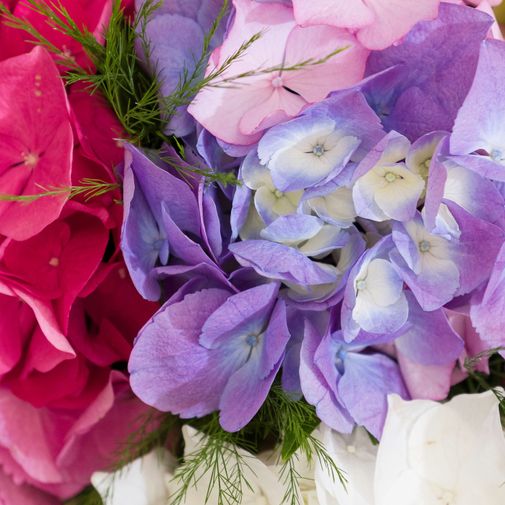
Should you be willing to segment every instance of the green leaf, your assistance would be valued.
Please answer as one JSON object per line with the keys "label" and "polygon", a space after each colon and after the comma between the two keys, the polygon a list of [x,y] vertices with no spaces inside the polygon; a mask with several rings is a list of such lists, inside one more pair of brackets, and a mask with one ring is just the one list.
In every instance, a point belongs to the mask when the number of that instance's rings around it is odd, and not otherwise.
{"label": "green leaf", "polygon": [[98,492],[91,485],[84,490],[80,494],[73,498],[64,502],[64,505],[103,505],[102,499]]}

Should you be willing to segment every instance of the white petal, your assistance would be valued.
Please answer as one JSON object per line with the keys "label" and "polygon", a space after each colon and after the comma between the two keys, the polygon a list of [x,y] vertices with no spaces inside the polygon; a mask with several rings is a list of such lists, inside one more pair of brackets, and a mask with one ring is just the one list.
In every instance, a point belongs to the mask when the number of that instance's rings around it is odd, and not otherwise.
{"label": "white petal", "polygon": [[137,505],[163,505],[167,503],[169,494],[165,482],[167,475],[171,475],[175,467],[176,459],[167,451],[162,449],[153,451],[129,464],[117,472],[113,473],[98,472],[93,474],[91,481],[104,500],[104,505],[124,505],[130,503]]}
{"label": "white petal", "polygon": [[398,164],[387,169],[387,173],[393,173],[397,178],[394,182],[388,183],[382,187],[377,188],[375,195],[375,201],[380,209],[391,218],[403,221],[413,217],[416,211],[417,203],[425,187],[425,182],[421,177],[411,172],[402,164]]}
{"label": "white petal", "polygon": [[341,187],[326,195],[313,198],[307,201],[310,208],[322,219],[341,226],[349,226],[355,221],[356,213],[352,197],[352,189],[345,187]]}
{"label": "white petal", "polygon": [[378,189],[384,187],[387,183],[381,173],[370,169],[368,173],[358,179],[353,187],[353,200],[356,212],[358,216],[376,221],[383,221],[388,220],[388,216],[384,212],[377,204],[375,200],[375,195]]}
{"label": "white petal", "polygon": [[328,453],[339,468],[345,473],[347,480],[347,489],[343,487],[339,480],[331,477],[323,466],[317,465],[315,473],[315,479],[320,505],[373,505],[373,481],[377,448],[372,444],[368,435],[363,428],[356,428],[351,435],[342,435],[321,424],[314,435],[322,442]]}
{"label": "white petal", "polygon": [[244,160],[241,167],[241,177],[247,187],[254,190],[264,186],[273,189],[274,187],[270,172],[266,166],[260,164],[257,154],[253,153],[247,156]]}
{"label": "white petal", "polygon": [[373,303],[381,307],[386,307],[397,302],[401,295],[403,290],[403,282],[390,262],[383,259],[374,259],[369,264],[367,269],[366,284],[366,289]]}
{"label": "white petal", "polygon": [[401,160],[405,159],[407,155],[410,148],[410,144],[409,140],[405,137],[401,135],[397,135],[394,137],[392,137],[382,155],[380,160],[381,164],[396,163]]}
{"label": "white petal", "polygon": [[297,207],[299,202],[303,194],[303,191],[295,191],[291,192],[287,192],[282,194],[282,196],[277,196],[276,201],[273,207],[274,212],[275,212],[279,215],[285,215],[296,212]]}
{"label": "white petal", "polygon": [[359,294],[352,312],[352,318],[358,323],[359,327],[368,332],[382,334],[393,333],[401,328],[407,320],[408,316],[408,304],[405,295],[402,293],[399,299],[394,303],[385,307],[374,304],[368,293],[364,294]]}
{"label": "white petal", "polygon": [[339,247],[343,246],[343,240],[346,235],[342,235],[340,228],[328,224],[324,224],[321,229],[316,235],[305,242],[299,249],[303,254],[317,258],[319,256],[323,257]]}
{"label": "white petal", "polygon": [[465,505],[480,504],[499,505],[505,502],[505,489],[503,485],[505,470],[505,441],[500,420],[497,400],[492,391],[477,395],[458,395],[445,404],[424,400],[405,401],[395,396],[389,396],[389,409],[378,453],[375,477],[375,505],[420,504],[436,504]]}
{"label": "white petal", "polygon": [[274,209],[277,203],[277,199],[274,193],[269,187],[263,186],[256,191],[254,195],[254,204],[256,209],[258,213],[266,224],[269,224],[276,219],[280,215]]}
{"label": "white petal", "polygon": [[242,240],[255,239],[260,238],[260,232],[266,225],[258,213],[253,203],[251,203],[248,213],[246,221],[240,230],[239,235]]}
{"label": "white petal", "polygon": [[295,246],[301,242],[308,240],[316,236],[323,229],[323,223],[318,217],[301,214],[293,214],[295,215],[283,216],[278,218],[262,231],[260,235],[263,239],[288,245]]}

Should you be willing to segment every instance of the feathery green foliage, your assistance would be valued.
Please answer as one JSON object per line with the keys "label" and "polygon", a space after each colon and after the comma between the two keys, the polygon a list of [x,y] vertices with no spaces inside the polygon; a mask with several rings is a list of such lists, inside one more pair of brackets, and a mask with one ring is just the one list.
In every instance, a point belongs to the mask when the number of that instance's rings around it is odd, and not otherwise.
{"label": "feathery green foliage", "polygon": [[251,487],[245,474],[248,467],[247,456],[240,452],[238,447],[255,454],[266,448],[276,448],[280,449],[281,480],[285,488],[283,503],[287,505],[301,505],[298,485],[301,477],[298,472],[296,462],[299,457],[303,456],[310,462],[318,462],[334,480],[338,479],[345,487],[346,481],[343,472],[339,469],[322,444],[312,433],[319,423],[315,410],[303,400],[296,401],[290,398],[278,384],[274,384],[263,406],[251,422],[243,429],[235,433],[226,432],[220,427],[218,413],[206,417],[187,422],[202,433],[202,445],[199,450],[187,456],[178,468],[174,480],[179,490],[173,497],[175,505],[180,505],[189,489],[197,484],[205,476],[210,479],[210,485],[207,491],[207,499],[213,491],[218,491],[219,501],[217,505],[233,505],[240,504],[244,490]]}
{"label": "feathery green foliage", "polygon": [[25,31],[33,38],[33,42],[45,47],[56,56],[56,61],[66,68],[65,78],[68,84],[83,82],[89,85],[91,92],[100,90],[111,106],[122,125],[130,142],[147,147],[158,147],[169,138],[163,133],[165,124],[161,117],[159,106],[159,96],[160,84],[156,75],[149,75],[143,68],[136,54],[136,42],[140,43],[147,57],[150,53],[148,40],[146,36],[146,28],[149,18],[160,5],[159,1],[147,0],[139,10],[133,22],[125,18],[120,0],[114,0],[111,17],[105,32],[106,45],[102,46],[86,28],[76,24],[69,13],[60,3],[44,2],[37,0],[26,0],[32,10],[45,17],[52,28],[72,38],[80,44],[93,64],[92,68],[85,68],[77,64],[72,57],[57,47],[39,32],[29,21],[16,17],[4,6],[0,6],[0,12],[8,26]]}
{"label": "feathery green foliage", "polygon": [[[92,61],[98,60],[103,52],[103,48],[97,41],[93,35],[84,27],[78,27],[71,17],[66,9],[60,4],[53,3],[49,4],[35,0],[25,0],[25,4],[29,7],[36,13],[44,17],[49,25],[54,29],[77,40],[83,47],[87,54],[91,57]],[[11,13],[7,6],[0,4],[0,14],[3,19],[3,23],[9,27],[21,30],[27,33],[31,37],[28,42],[45,47],[50,52],[56,56],[57,63],[76,72],[87,74],[88,70],[77,64],[73,56],[60,49],[45,37],[28,21],[18,17]]]}
{"label": "feathery green foliage", "polygon": [[41,193],[25,195],[16,195],[0,194],[0,201],[10,201],[30,203],[43,197],[65,196],[70,199],[80,196],[86,201],[93,199],[120,188],[119,183],[113,183],[93,178],[84,178],[79,181],[79,185],[74,186],[45,188],[40,185]]}
{"label": "feathery green foliage", "polygon": [[201,431],[201,445],[198,450],[186,455],[180,466],[176,470],[174,481],[177,486],[177,490],[172,496],[170,501],[171,505],[181,505],[184,501],[186,495],[190,488],[196,485],[205,477],[210,481],[206,491],[205,504],[209,503],[212,494],[217,492],[218,502],[214,505],[240,505],[244,490],[248,488],[252,489],[245,475],[245,471],[248,466],[246,458],[239,448],[245,446],[252,450],[252,445],[243,432],[231,433],[225,431],[220,427],[218,414],[214,413],[201,420],[195,420],[189,424]]}
{"label": "feathery green foliage", "polygon": [[[333,57],[347,50],[351,46],[344,46],[344,47],[336,49],[321,58],[311,58],[289,65],[284,64],[256,69],[240,73],[232,76],[219,79],[219,77],[223,72],[211,79],[207,85],[211,87],[227,87],[236,86],[240,84],[238,81],[251,77],[272,73],[278,73],[298,71],[315,66],[321,65],[327,62]],[[256,40],[262,35],[259,33],[252,37]]]}

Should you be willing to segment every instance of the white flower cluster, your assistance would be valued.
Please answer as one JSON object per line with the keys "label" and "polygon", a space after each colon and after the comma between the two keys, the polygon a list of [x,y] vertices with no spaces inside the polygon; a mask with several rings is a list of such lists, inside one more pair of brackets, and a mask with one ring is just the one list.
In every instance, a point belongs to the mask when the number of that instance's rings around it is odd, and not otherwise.
{"label": "white flower cluster", "polygon": [[[358,427],[351,436],[343,436],[324,426],[318,427],[317,436],[340,469],[345,471],[348,482],[346,489],[339,481],[334,481],[321,466],[310,467],[299,457],[298,470],[301,475],[299,493],[305,505],[505,505],[505,440],[500,420],[497,400],[492,391],[477,395],[460,395],[445,404],[423,400],[405,401],[395,395],[389,396],[389,410],[380,446],[374,446],[365,430]],[[176,462],[170,454],[157,451],[133,462],[117,474],[96,473],[93,477],[92,482],[104,499],[105,505],[170,505],[170,496],[175,490],[172,478]],[[281,505],[284,493],[275,454],[262,454],[256,457],[244,451],[248,466],[246,477],[253,490],[245,489],[242,505]],[[185,505],[204,505],[209,482],[204,476],[187,494]],[[201,434],[186,426],[183,431],[187,452],[194,452],[202,442]],[[217,496],[209,496],[209,505],[217,503]]]}

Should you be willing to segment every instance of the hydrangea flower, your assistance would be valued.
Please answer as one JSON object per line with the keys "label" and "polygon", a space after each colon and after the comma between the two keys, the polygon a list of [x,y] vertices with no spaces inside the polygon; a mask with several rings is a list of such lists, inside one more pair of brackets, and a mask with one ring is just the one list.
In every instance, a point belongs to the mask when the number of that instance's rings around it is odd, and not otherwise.
{"label": "hydrangea flower", "polygon": [[501,229],[489,223],[475,218],[457,206],[450,205],[451,215],[455,221],[441,223],[449,233],[444,235],[427,231],[419,214],[412,220],[406,223],[394,223],[393,228],[393,240],[397,249],[391,252],[390,256],[397,271],[413,291],[424,310],[433,310],[442,306],[458,295],[469,293],[488,278],[503,240],[503,233]]}
{"label": "hydrangea flower", "polygon": [[159,283],[160,278],[168,273],[167,266],[171,257],[177,257],[186,265],[215,264],[209,237],[213,240],[216,249],[219,249],[220,233],[220,225],[216,207],[212,203],[210,198],[205,196],[202,187],[197,196],[186,182],[173,175],[165,168],[159,167],[134,146],[126,146],[126,159],[124,175],[124,191],[125,209],[122,233],[122,249],[129,271],[138,290],[148,300],[159,300],[161,290]]}
{"label": "hydrangea flower", "polygon": [[362,352],[367,345],[357,341],[350,344],[345,341],[340,331],[332,332],[329,328],[321,336],[316,326],[308,320],[305,326],[305,333],[301,353],[300,377],[302,390],[307,401],[315,405],[319,417],[327,424],[340,432],[349,433],[355,423],[365,426],[376,438],[380,436],[386,413],[386,396],[393,391],[407,398],[408,394],[406,390],[397,365],[391,358],[376,352]]}
{"label": "hydrangea flower", "polygon": [[361,330],[369,333],[380,334],[394,334],[406,323],[408,316],[408,304],[404,291],[403,280],[397,272],[389,259],[389,255],[394,246],[390,237],[388,236],[366,251],[361,258],[352,269],[348,279],[342,306],[342,327],[345,340],[350,342],[358,336]]}
{"label": "hydrangea flower", "polygon": [[[0,185],[4,194],[25,195],[33,195],[41,192],[40,187],[65,187],[71,185],[71,174],[73,146],[74,139],[70,122],[67,97],[57,69],[49,53],[41,47],[34,47],[31,52],[0,62],[0,70],[3,76],[1,87],[2,100],[0,104],[0,148],[2,153],[0,173]],[[0,234],[18,240],[22,240],[32,237],[57,218],[61,212],[66,199],[63,194],[50,198],[41,198],[27,206],[18,202],[0,201]]]}
{"label": "hydrangea flower", "polygon": [[222,45],[212,53],[207,73],[217,69],[249,39],[261,32],[262,36],[248,48],[244,55],[232,63],[220,77],[220,81],[233,80],[239,74],[256,69],[276,68],[293,65],[311,59],[323,58],[339,48],[347,48],[324,63],[288,72],[277,71],[262,73],[241,79],[233,86],[223,86],[207,87],[200,91],[188,109],[198,122],[219,139],[229,144],[251,146],[260,139],[265,129],[295,116],[308,105],[322,100],[331,92],[356,83],[362,78],[368,51],[361,46],[350,32],[330,26],[320,26],[304,28],[296,26],[291,7],[277,3],[258,3],[252,0],[234,0],[235,14]]}
{"label": "hydrangea flower", "polygon": [[452,505],[465,505],[484,500],[483,503],[498,504],[505,500],[505,490],[502,484],[503,477],[505,442],[499,416],[498,403],[493,393],[489,391],[478,395],[459,395],[444,404],[423,400],[407,402],[393,395],[389,398],[389,409],[383,436],[378,451],[375,475],[375,505],[403,504],[414,505],[421,500],[425,503],[442,503]]}
{"label": "hydrangea flower", "polygon": [[[457,114],[470,89],[477,66],[481,42],[485,39],[492,23],[492,18],[478,10],[441,2],[438,17],[432,21],[421,21],[408,33],[400,44],[392,46],[382,51],[372,52],[367,63],[366,76],[378,75],[362,85],[367,98],[381,118],[387,131],[394,130],[406,136],[409,140],[414,141],[423,135],[438,130],[450,132]],[[460,36],[462,32],[466,33],[464,39]]]}
{"label": "hydrangea flower", "polygon": [[383,135],[382,129],[376,116],[367,104],[360,92],[341,92],[306,110],[300,117],[274,127],[267,132],[258,144],[258,155],[262,164],[266,165],[270,171],[275,187],[281,191],[289,191],[305,189],[321,183],[327,182],[340,173],[349,160],[358,161],[360,156],[378,142]]}
{"label": "hydrangea flower", "polygon": [[290,337],[286,320],[286,309],[283,301],[277,301],[278,283],[269,283],[238,292],[226,286],[205,289],[187,294],[181,299],[169,300],[140,333],[129,362],[132,388],[143,401],[161,410],[168,411],[186,418],[203,416],[220,409],[220,423],[227,431],[235,431],[246,425],[256,413],[265,399],[282,362],[286,345]]}
{"label": "hydrangea flower", "polygon": [[413,217],[416,211],[419,198],[423,192],[425,185],[423,178],[408,168],[404,161],[407,156],[411,143],[404,137],[394,132],[390,132],[370,153],[358,166],[353,177],[355,181],[352,191],[354,204],[357,214],[362,217],[378,221],[394,220],[406,221]]}

